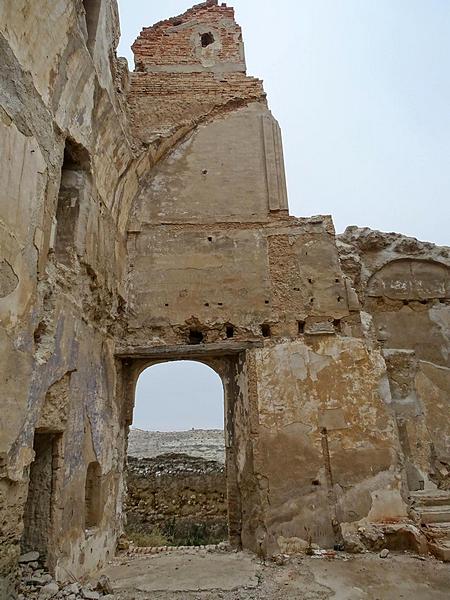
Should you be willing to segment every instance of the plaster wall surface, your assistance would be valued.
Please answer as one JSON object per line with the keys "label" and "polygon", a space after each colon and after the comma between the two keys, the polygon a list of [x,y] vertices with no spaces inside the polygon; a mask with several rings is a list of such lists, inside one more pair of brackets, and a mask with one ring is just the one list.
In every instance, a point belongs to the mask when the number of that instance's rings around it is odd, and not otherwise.
{"label": "plaster wall surface", "polygon": [[405,516],[405,510],[401,495],[401,476],[399,468],[395,423],[389,412],[390,395],[386,389],[386,370],[380,351],[368,349],[363,340],[350,337],[321,336],[313,342],[297,340],[265,347],[256,351],[259,424],[259,436],[255,458],[256,469],[265,487],[264,512],[272,552],[282,547],[290,537],[307,539],[311,536],[320,545],[329,547],[339,542],[336,525],[368,519],[376,520]]}
{"label": "plaster wall surface", "polygon": [[[14,595],[15,566],[23,533],[23,516],[29,490],[29,477],[37,479],[34,443],[42,433],[61,436],[61,449],[52,470],[58,473],[57,482],[52,480],[51,469],[42,469],[42,484],[37,505],[29,509],[36,512],[50,487],[57,483],[52,510],[49,515],[47,561],[59,578],[68,578],[68,570],[76,576],[90,571],[114,552],[120,521],[118,502],[125,436],[115,395],[116,373],[114,358],[115,335],[124,301],[125,237],[124,224],[137,183],[136,171],[130,169],[135,157],[121,95],[121,64],[114,56],[119,34],[116,2],[101,2],[93,38],[89,40],[83,3],[70,0],[34,3],[8,0],[0,5],[0,250],[0,310],[1,378],[0,450],[1,462],[0,507],[1,518],[0,597],[7,598]],[[76,234],[66,253],[66,260],[61,261],[58,252],[58,206],[69,153],[74,150],[73,162],[82,165],[85,181],[73,176],[70,182],[80,212],[70,225]],[[100,462],[106,501],[100,526],[87,536],[84,527],[85,480],[87,466],[93,459]]]}
{"label": "plaster wall surface", "polygon": [[450,293],[450,250],[446,247],[439,247],[397,234],[385,234],[365,229],[349,228],[339,238],[339,246],[344,268],[353,279],[374,338],[381,349],[387,365],[393,404],[404,454],[409,490],[431,489],[450,490],[450,432],[449,421]]}

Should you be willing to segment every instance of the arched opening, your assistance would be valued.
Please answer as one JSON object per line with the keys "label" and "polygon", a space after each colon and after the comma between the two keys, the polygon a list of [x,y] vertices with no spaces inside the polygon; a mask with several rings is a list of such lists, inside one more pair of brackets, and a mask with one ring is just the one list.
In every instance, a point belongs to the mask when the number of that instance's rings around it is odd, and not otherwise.
{"label": "arched opening", "polygon": [[86,204],[86,198],[90,192],[90,162],[89,155],[85,149],[68,138],[65,145],[63,163],[61,169],[61,176],[56,214],[56,230],[54,244],[54,250],[57,261],[67,265],[71,263],[76,245],[79,218],[83,203]]}
{"label": "arched opening", "polygon": [[97,31],[99,19],[101,4],[101,0],[83,0],[83,5],[85,13],[85,18],[87,33],[87,39],[86,43],[89,51],[92,56],[95,46],[97,35]]}
{"label": "arched opening", "polygon": [[24,512],[24,527],[21,542],[21,548],[23,552],[37,551],[42,561],[46,562],[48,567],[51,551],[51,543],[54,532],[54,516],[56,500],[58,463],[61,458],[62,450],[61,446],[62,434],[55,432],[35,430],[33,449],[36,456],[30,466],[29,475],[28,494]]}
{"label": "arched opening", "polygon": [[201,46],[204,48],[214,43],[215,40],[213,35],[211,32],[207,32],[200,35],[201,41]]}
{"label": "arched opening", "polygon": [[91,462],[88,466],[86,475],[85,488],[85,528],[88,529],[98,526],[101,520],[102,514],[102,508],[103,504],[101,494],[101,468],[98,462]]}
{"label": "arched opening", "polygon": [[127,496],[126,502],[127,520],[126,532],[129,539],[137,546],[190,546],[215,544],[228,540],[228,513],[224,424],[224,391],[221,378],[216,371],[200,361],[177,360],[150,365],[141,372],[136,387],[133,420],[128,442]]}

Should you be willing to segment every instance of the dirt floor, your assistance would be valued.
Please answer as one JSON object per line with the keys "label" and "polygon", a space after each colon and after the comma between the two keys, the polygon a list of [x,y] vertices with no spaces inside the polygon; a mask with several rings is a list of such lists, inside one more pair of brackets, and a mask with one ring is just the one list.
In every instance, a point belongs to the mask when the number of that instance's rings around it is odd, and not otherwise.
{"label": "dirt floor", "polygon": [[280,565],[270,562],[264,564],[252,555],[244,553],[196,551],[187,550],[141,557],[119,557],[104,571],[111,579],[116,598],[122,600],[220,600],[331,600],[450,600],[450,564],[445,564],[431,558],[416,557],[408,554],[391,554],[386,558],[381,558],[377,555],[349,555],[339,553],[335,558],[315,557],[298,557],[287,559],[285,564]]}

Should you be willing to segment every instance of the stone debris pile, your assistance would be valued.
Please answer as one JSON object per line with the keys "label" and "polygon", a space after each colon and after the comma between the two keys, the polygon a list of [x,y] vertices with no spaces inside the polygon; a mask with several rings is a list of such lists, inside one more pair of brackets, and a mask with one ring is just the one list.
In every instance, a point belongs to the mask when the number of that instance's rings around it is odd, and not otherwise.
{"label": "stone debris pile", "polygon": [[43,565],[38,552],[32,551],[23,555],[19,558],[20,580],[18,594],[18,600],[26,600],[30,599],[43,600],[59,599],[70,600],[116,600],[109,578],[103,575],[99,578],[96,584],[75,582],[61,584],[55,581]]}

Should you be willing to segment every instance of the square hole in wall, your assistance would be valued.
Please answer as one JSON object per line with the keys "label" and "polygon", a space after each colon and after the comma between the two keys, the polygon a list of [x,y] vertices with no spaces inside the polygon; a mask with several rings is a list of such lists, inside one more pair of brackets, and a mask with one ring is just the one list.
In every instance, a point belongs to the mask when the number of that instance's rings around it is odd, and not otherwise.
{"label": "square hole in wall", "polygon": [[204,48],[214,43],[215,40],[213,35],[211,32],[207,32],[200,35],[201,41],[201,46]]}
{"label": "square hole in wall", "polygon": [[189,344],[195,345],[204,342],[205,337],[203,332],[198,329],[190,329],[188,338]]}
{"label": "square hole in wall", "polygon": [[261,332],[263,337],[267,337],[266,338],[271,336],[271,328],[269,324],[267,323],[265,323],[261,325]]}

